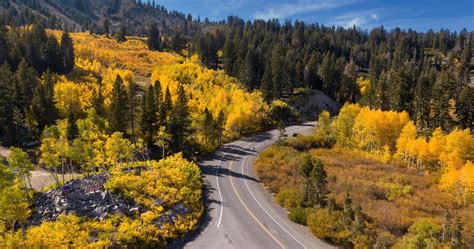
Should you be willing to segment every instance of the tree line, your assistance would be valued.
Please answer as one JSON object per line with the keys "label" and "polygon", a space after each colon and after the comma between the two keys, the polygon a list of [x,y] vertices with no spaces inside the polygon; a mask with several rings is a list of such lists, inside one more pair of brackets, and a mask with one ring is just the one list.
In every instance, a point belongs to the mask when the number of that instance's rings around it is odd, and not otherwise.
{"label": "tree line", "polygon": [[[446,129],[451,129],[456,126],[473,129],[473,87],[469,86],[473,44],[472,34],[464,29],[460,33],[442,29],[438,32],[430,30],[425,33],[396,28],[390,31],[382,27],[374,28],[369,32],[356,28],[328,27],[316,24],[306,24],[301,21],[280,23],[278,20],[246,22],[236,17],[229,17],[225,25],[210,32],[198,34],[192,41],[191,50],[199,55],[203,63],[212,68],[222,68],[227,73],[238,78],[248,90],[260,89],[268,100],[290,98],[297,88],[308,88],[321,90],[341,104],[358,101],[371,107],[387,110],[406,111],[416,119],[417,125],[431,128],[440,126]],[[368,81],[363,92],[359,83]]]}
{"label": "tree line", "polygon": [[37,25],[23,28],[8,28],[4,26],[0,27],[0,83],[0,125],[0,136],[5,144],[17,144],[38,133],[48,125],[53,124],[58,117],[54,103],[54,83],[53,73],[68,73],[74,68],[74,54],[73,43],[69,33],[64,32],[59,43],[56,37],[46,34],[45,30]]}

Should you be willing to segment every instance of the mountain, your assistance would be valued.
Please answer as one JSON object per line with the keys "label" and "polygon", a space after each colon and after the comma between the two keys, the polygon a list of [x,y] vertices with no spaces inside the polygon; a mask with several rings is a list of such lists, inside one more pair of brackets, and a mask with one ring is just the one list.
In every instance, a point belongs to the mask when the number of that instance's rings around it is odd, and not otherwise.
{"label": "mountain", "polygon": [[10,25],[22,25],[29,24],[33,22],[41,22],[46,27],[56,29],[62,29],[67,28],[74,31],[92,31],[98,33],[103,33],[106,26],[113,32],[117,31],[123,24],[126,27],[129,33],[135,35],[143,35],[148,24],[152,22],[156,22],[163,34],[171,34],[175,31],[179,31],[186,35],[192,35],[204,27],[211,25],[209,21],[202,22],[193,19],[192,15],[174,11],[168,11],[165,7],[149,2],[145,4],[134,0],[0,0],[0,23]]}

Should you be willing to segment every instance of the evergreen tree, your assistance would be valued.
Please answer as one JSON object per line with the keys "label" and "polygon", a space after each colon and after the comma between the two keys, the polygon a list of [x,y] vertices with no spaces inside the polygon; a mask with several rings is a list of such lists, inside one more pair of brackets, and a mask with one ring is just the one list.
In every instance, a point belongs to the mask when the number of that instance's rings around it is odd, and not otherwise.
{"label": "evergreen tree", "polygon": [[111,101],[110,105],[108,109],[108,120],[110,127],[110,132],[121,132],[125,134],[127,129],[128,106],[127,99],[128,99],[123,80],[117,75],[112,91],[111,96]]}
{"label": "evergreen tree", "polygon": [[149,145],[152,144],[153,137],[157,131],[157,109],[155,97],[155,93],[153,85],[150,85],[143,100],[142,112],[141,123],[141,129],[144,139]]}
{"label": "evergreen tree", "polygon": [[459,122],[462,128],[467,129],[474,130],[474,88],[470,86],[465,86],[461,92],[458,100],[456,109],[457,111],[457,116],[459,120]]}
{"label": "evergreen tree", "polygon": [[129,119],[131,127],[131,135],[134,136],[135,134],[135,123],[136,107],[137,109],[136,102],[136,89],[137,87],[134,81],[132,81],[134,80],[130,81],[127,87],[127,98],[129,110],[128,115],[129,113]]}
{"label": "evergreen tree", "polygon": [[127,30],[125,26],[125,25],[122,24],[119,29],[119,30],[116,35],[116,38],[117,42],[121,43],[127,41],[127,37],[126,39],[127,34]]}
{"label": "evergreen tree", "polygon": [[163,104],[160,109],[159,121],[163,123],[163,124],[168,122],[173,110],[173,105],[169,88],[167,87],[165,91],[165,97],[163,103]]}
{"label": "evergreen tree", "polygon": [[95,88],[93,88],[92,97],[92,106],[95,110],[98,115],[102,117],[105,117],[106,115],[106,111],[104,105],[104,98],[102,94],[101,88],[100,84],[97,89]]}
{"label": "evergreen tree", "polygon": [[147,35],[147,44],[149,49],[152,50],[162,50],[162,47],[160,33],[158,29],[158,25],[157,24],[153,22],[148,28]]}
{"label": "evergreen tree", "polygon": [[312,201],[314,205],[317,205],[322,206],[326,205],[327,196],[329,192],[328,188],[327,187],[327,174],[325,170],[323,162],[319,160],[313,160],[313,166],[314,164],[311,174],[311,179],[312,185],[314,189],[312,192]]}
{"label": "evergreen tree", "polygon": [[352,199],[348,191],[346,193],[343,205],[343,223],[348,228],[352,226],[352,222],[354,214],[352,207]]}
{"label": "evergreen tree", "polygon": [[35,91],[32,102],[32,106],[34,114],[39,130],[43,130],[47,126],[52,125],[58,117],[58,113],[54,101],[54,80],[51,71],[47,70],[43,75],[43,80],[42,84],[38,84]]}
{"label": "evergreen tree", "polygon": [[189,153],[191,151],[184,151],[187,147],[187,143],[188,137],[190,133],[190,125],[189,112],[187,104],[187,100],[184,88],[182,84],[178,87],[178,91],[177,93],[178,97],[171,116],[170,125],[170,132],[172,136],[172,148],[175,148],[176,151],[181,151],[185,153]]}

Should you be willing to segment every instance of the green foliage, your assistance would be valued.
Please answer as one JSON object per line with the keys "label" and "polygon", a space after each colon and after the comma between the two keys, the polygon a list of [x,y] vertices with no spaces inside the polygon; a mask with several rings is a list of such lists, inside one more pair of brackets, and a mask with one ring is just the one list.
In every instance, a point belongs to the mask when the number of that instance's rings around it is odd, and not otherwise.
{"label": "green foliage", "polygon": [[288,218],[292,221],[302,225],[307,225],[307,212],[305,208],[301,207],[295,207],[291,209],[288,215]]}
{"label": "green foliage", "polygon": [[404,185],[397,183],[392,183],[390,184],[385,184],[386,189],[387,187],[386,196],[387,200],[392,201],[396,200],[396,199],[409,195],[413,193],[413,187],[409,185]]}
{"label": "green foliage", "polygon": [[441,230],[440,226],[429,219],[420,219],[414,223],[408,230],[408,234],[404,236],[400,242],[396,244],[395,248],[435,248],[440,247],[439,242],[437,238]]}
{"label": "green foliage", "polygon": [[297,207],[301,203],[302,199],[301,193],[298,189],[292,188],[288,188],[284,187],[286,188],[281,188],[279,192],[276,194],[275,199],[276,202],[283,207],[289,210],[293,210],[292,209]]}

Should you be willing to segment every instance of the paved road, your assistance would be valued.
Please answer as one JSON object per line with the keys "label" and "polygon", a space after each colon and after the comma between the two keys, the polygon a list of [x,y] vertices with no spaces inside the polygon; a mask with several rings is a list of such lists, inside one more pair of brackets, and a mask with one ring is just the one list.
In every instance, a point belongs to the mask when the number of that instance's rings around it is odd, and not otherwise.
{"label": "paved road", "polygon": [[[191,238],[179,245],[172,245],[172,247],[199,248],[246,248],[331,248],[331,246],[319,240],[310,233],[307,228],[292,222],[287,217],[287,212],[275,203],[272,196],[265,191],[253,172],[252,167],[259,152],[277,140],[279,132],[275,130],[228,144],[201,163],[204,179],[207,189],[206,203],[208,211],[200,230]],[[285,129],[290,137],[293,133],[307,133],[311,131],[313,124],[292,126]]]}

